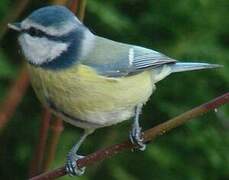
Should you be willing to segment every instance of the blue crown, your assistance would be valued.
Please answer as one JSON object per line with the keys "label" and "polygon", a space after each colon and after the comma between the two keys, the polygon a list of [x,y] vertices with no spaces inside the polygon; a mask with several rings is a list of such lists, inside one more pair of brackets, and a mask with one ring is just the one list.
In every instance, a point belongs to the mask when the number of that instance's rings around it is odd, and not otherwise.
{"label": "blue crown", "polygon": [[62,6],[54,5],[56,6],[47,6],[39,9],[32,13],[28,18],[29,19],[30,19],[34,22],[46,27],[49,26],[60,26],[67,21],[71,21],[75,23],[76,22],[75,15],[69,10],[66,7]]}

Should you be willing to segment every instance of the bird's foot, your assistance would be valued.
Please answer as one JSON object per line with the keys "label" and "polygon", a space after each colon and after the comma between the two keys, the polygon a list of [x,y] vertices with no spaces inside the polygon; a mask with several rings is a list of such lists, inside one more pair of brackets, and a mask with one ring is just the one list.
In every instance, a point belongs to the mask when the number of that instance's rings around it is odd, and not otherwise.
{"label": "bird's foot", "polygon": [[132,144],[139,146],[136,148],[140,150],[143,151],[144,151],[146,147],[145,143],[143,142],[144,138],[143,140],[142,135],[141,127],[137,126],[138,127],[133,127],[131,131],[130,130],[129,138]]}
{"label": "bird's foot", "polygon": [[86,168],[84,167],[80,168],[78,167],[76,161],[79,159],[81,159],[85,156],[81,156],[76,154],[72,152],[69,152],[68,156],[67,154],[67,162],[65,166],[66,171],[68,175],[73,176],[80,176],[84,174]]}

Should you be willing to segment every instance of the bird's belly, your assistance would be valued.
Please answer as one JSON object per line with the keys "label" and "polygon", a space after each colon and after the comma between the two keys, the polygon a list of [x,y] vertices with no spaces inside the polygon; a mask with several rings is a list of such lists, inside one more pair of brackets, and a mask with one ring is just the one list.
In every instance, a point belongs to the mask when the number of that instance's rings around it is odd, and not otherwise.
{"label": "bird's belly", "polygon": [[154,86],[152,81],[151,72],[146,71],[133,76],[114,78],[103,77],[97,74],[94,70],[87,66],[82,65],[64,70],[58,71],[44,70],[41,68],[33,67],[29,65],[29,70],[33,86],[38,97],[44,103],[52,106],[56,113],[62,116],[67,121],[77,126],[84,128],[91,126],[101,127],[111,125],[122,121],[128,119],[133,116],[134,107],[139,104],[142,104],[146,102],[152,93]]}

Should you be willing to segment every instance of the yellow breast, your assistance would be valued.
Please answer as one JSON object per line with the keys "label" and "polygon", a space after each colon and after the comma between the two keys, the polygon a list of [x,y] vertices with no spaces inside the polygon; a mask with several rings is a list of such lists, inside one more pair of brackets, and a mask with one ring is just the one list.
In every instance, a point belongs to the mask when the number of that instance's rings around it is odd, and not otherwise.
{"label": "yellow breast", "polygon": [[[45,103],[47,98],[50,98],[58,109],[72,116],[88,122],[91,122],[103,124],[109,124],[109,122],[117,118],[117,122],[121,121],[132,115],[133,108],[138,104],[146,102],[151,94],[154,87],[152,80],[151,72],[147,71],[134,75],[125,77],[111,78],[99,75],[91,68],[84,65],[80,65],[64,70],[55,71],[47,70],[29,65],[29,70],[33,86],[40,100]],[[109,115],[115,116],[117,113],[117,117],[109,117]]]}

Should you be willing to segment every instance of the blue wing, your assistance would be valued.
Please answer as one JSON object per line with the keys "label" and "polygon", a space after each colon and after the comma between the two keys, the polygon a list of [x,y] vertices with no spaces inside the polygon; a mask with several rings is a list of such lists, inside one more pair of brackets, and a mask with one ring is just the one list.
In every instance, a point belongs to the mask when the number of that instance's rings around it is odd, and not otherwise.
{"label": "blue wing", "polygon": [[136,46],[133,47],[129,49],[129,53],[133,52],[133,65],[134,71],[144,70],[150,68],[157,68],[157,67],[165,64],[172,63],[176,62],[177,61],[173,59],[168,57],[163,54],[156,51],[140,47]]}
{"label": "blue wing", "polygon": [[156,51],[141,47],[122,43],[117,42],[113,41],[103,38],[97,36],[96,43],[94,48],[86,58],[82,60],[82,63],[91,67],[95,68],[98,73],[105,76],[114,77],[125,76],[135,74],[144,71],[144,70],[157,68],[165,64],[175,63],[175,60],[164,55]]}

